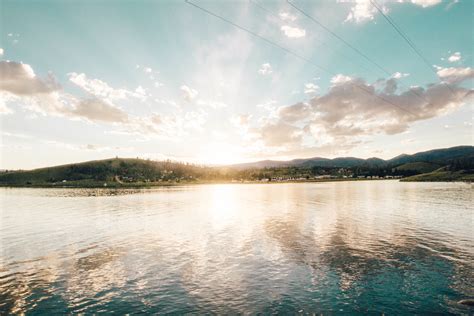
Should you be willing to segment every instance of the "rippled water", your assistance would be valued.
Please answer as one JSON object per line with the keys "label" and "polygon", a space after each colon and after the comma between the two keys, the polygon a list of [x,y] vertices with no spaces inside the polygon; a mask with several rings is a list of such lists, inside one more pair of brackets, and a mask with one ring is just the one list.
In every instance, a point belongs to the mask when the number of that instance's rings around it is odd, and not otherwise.
{"label": "rippled water", "polygon": [[56,189],[0,189],[0,314],[25,312],[30,314],[87,313],[166,313],[201,312],[218,313],[367,313],[473,313],[473,309],[457,303],[461,299],[474,298],[474,217],[472,185],[457,183],[402,183],[394,181],[324,183],[207,185],[131,191]]}

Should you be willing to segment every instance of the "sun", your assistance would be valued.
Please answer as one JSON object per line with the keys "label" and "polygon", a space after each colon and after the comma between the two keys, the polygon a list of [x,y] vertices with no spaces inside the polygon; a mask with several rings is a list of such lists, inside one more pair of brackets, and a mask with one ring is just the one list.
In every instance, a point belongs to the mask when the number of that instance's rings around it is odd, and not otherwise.
{"label": "sun", "polygon": [[224,165],[238,163],[245,161],[245,159],[242,154],[241,148],[232,145],[225,142],[211,142],[203,146],[202,146],[197,158],[198,163],[213,165]]}

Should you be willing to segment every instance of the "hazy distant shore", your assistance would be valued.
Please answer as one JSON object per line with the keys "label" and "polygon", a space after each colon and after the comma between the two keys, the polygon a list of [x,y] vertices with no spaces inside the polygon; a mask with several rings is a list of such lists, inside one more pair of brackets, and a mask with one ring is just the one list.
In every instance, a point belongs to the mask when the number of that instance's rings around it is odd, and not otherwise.
{"label": "hazy distant shore", "polygon": [[351,157],[343,157],[331,159],[321,158],[298,159],[289,161],[274,161],[268,160],[247,164],[220,166],[209,166],[169,161],[157,161],[134,158],[114,158],[76,163],[29,170],[3,170],[0,174],[0,186],[53,188],[62,187],[85,188],[101,188],[105,187],[122,188],[164,187],[168,186],[219,183],[277,183],[378,180],[385,179],[401,179],[401,181],[448,182],[474,182],[474,146],[458,146],[450,148],[432,150],[411,155],[400,155],[389,160],[384,160],[376,158],[362,159]]}
{"label": "hazy distant shore", "polygon": [[0,184],[0,187],[7,188],[64,188],[79,189],[83,188],[120,189],[134,189],[168,187],[201,185],[218,184],[273,184],[296,183],[319,183],[328,182],[381,181],[421,182],[461,182],[470,183],[474,182],[474,179],[461,179],[457,178],[445,179],[438,179],[423,175],[419,175],[400,179],[388,179],[382,178],[378,179],[358,178],[344,178],[322,179],[294,180],[270,181],[206,181],[178,182],[128,183],[106,182],[89,183],[87,184],[70,182],[66,184],[62,183],[54,184]]}
{"label": "hazy distant shore", "polygon": [[309,183],[332,182],[342,182],[365,181],[378,181],[389,180],[393,181],[401,179],[385,179],[381,178],[379,179],[357,178],[334,178],[330,179],[319,179],[297,180],[267,181],[229,181],[225,180],[219,181],[218,180],[212,181],[192,181],[188,182],[184,181],[180,182],[158,182],[136,183],[101,182],[84,184],[85,183],[75,183],[72,181],[65,183],[50,184],[46,183],[42,184],[0,184],[0,187],[9,188],[93,188],[112,189],[127,188],[125,189],[134,188],[143,188],[166,187],[198,185],[219,184],[272,184],[295,183]]}

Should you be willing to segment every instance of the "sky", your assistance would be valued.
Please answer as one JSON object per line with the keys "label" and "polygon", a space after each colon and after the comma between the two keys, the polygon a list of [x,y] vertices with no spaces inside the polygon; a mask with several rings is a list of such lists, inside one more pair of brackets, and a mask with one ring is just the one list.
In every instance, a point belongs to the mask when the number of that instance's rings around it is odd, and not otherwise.
{"label": "sky", "polygon": [[[349,156],[391,158],[400,154],[460,145],[473,145],[473,20],[474,2],[469,0],[377,0],[375,4],[369,0],[339,1],[265,0],[219,1],[196,0],[182,1],[103,0],[69,1],[0,1],[0,169],[25,169],[114,157],[136,157],[159,160],[167,159],[202,164],[227,164],[269,159],[283,160],[296,158]],[[388,21],[393,23],[409,41],[405,40]]]}

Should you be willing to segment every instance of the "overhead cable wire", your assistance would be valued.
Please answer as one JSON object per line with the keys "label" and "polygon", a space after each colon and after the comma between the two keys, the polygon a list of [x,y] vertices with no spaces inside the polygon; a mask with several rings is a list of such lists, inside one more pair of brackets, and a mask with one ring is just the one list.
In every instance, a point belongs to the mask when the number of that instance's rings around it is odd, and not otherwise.
{"label": "overhead cable wire", "polygon": [[[354,46],[342,37],[333,31],[328,27],[315,18],[304,11],[289,0],[286,0],[289,5],[306,17],[328,32],[329,33],[362,57],[375,66],[385,74],[390,77],[392,77],[392,73],[390,72],[366,54],[356,47]],[[411,93],[417,96],[422,99],[429,104],[432,103],[424,97],[424,96],[420,94],[415,90],[409,89],[400,82],[401,85],[405,88]]]}
{"label": "overhead cable wire", "polygon": [[[327,73],[332,76],[337,75],[324,67],[313,62],[309,59],[287,48],[264,37],[246,28],[239,25],[224,17],[206,9],[194,3],[189,0],[185,0],[185,4],[186,3],[206,13],[223,21],[264,41],[269,44],[282,50],[289,54],[302,60]],[[354,83],[352,85],[368,94],[379,99],[400,109],[412,115],[416,116],[418,115],[385,98],[376,94],[373,94],[372,91],[365,86]]]}
{"label": "overhead cable wire", "polygon": [[[397,24],[392,18],[386,15],[375,0],[369,0],[372,4],[377,10],[385,19],[395,30],[406,42],[412,49],[422,60],[430,70],[431,71],[438,77],[438,75],[431,64],[427,59],[408,36]],[[444,82],[442,82],[450,91],[454,96],[454,92],[452,88]]]}
{"label": "overhead cable wire", "polygon": [[[267,12],[267,13],[276,17],[284,21],[284,19],[275,13],[259,3],[257,0],[249,0],[250,4],[251,3],[263,11]],[[332,50],[333,52],[338,54],[348,60],[353,64],[366,71],[370,72],[372,70],[370,70],[362,65],[358,64],[355,63],[350,60],[350,57],[338,51]],[[328,45],[328,42],[321,40],[318,37],[317,40],[320,44],[317,46],[318,48],[324,45]]]}

